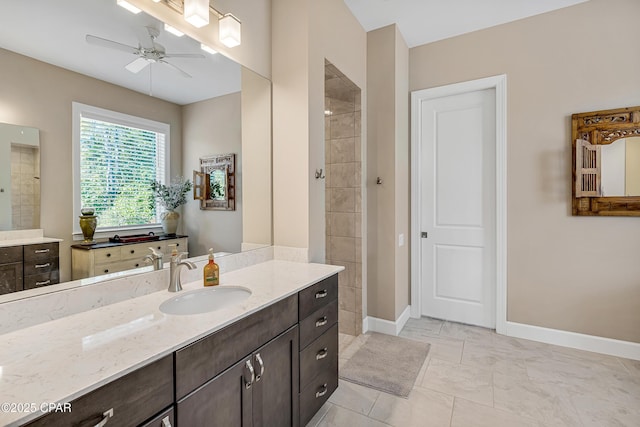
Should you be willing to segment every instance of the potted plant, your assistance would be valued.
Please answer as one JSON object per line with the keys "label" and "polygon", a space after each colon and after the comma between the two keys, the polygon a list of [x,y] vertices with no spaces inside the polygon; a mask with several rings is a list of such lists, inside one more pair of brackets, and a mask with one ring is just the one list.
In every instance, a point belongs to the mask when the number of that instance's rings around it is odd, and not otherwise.
{"label": "potted plant", "polygon": [[161,220],[163,231],[167,234],[176,234],[180,214],[174,210],[187,203],[186,195],[192,188],[192,184],[188,179],[186,180],[182,177],[176,177],[172,179],[170,184],[166,185],[156,181],[151,182],[151,187],[153,194],[153,206],[157,201],[166,210],[161,215]]}

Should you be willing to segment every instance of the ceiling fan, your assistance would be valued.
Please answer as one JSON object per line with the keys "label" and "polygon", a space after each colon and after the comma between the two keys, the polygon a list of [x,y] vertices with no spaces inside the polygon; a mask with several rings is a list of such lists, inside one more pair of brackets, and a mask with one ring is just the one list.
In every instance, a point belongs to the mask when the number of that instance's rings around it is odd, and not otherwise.
{"label": "ceiling fan", "polygon": [[159,35],[159,29],[152,27],[144,27],[144,33],[142,30],[138,31],[139,35],[139,46],[135,47],[124,44],[92,35],[86,34],[86,41],[90,44],[109,48],[129,53],[138,57],[124,67],[129,71],[136,74],[152,63],[159,63],[167,65],[187,78],[191,78],[192,76],[177,66],[165,60],[167,58],[188,58],[203,59],[206,57],[202,54],[182,53],[166,53],[164,47],[155,41]]}

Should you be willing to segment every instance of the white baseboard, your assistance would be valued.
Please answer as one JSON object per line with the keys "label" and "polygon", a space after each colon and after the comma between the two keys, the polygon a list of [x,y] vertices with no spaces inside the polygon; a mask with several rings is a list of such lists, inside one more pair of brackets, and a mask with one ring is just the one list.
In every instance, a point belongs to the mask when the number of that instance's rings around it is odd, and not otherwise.
{"label": "white baseboard", "polygon": [[368,316],[363,321],[363,333],[370,331],[397,336],[400,332],[410,317],[410,306],[407,306],[396,321],[391,321]]}
{"label": "white baseboard", "polygon": [[506,321],[506,335],[513,337],[526,339],[567,347],[594,352],[636,360],[640,360],[640,343],[631,342],[600,337],[572,332],[541,327]]}

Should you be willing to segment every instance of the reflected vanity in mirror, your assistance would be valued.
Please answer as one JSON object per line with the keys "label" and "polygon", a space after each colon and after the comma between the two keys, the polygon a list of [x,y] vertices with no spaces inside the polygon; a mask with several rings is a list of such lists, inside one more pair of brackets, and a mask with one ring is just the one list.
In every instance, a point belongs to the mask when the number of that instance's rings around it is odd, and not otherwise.
{"label": "reflected vanity in mirror", "polygon": [[36,229],[40,228],[40,145],[39,130],[35,128],[3,123],[0,123],[0,231]]}
{"label": "reflected vanity in mirror", "polygon": [[640,106],[575,114],[572,117],[573,165],[572,214],[579,216],[640,216]]}
{"label": "reflected vanity in mirror", "polygon": [[194,200],[200,200],[200,210],[235,210],[235,153],[211,156],[200,158],[200,171],[193,170],[193,188]]}

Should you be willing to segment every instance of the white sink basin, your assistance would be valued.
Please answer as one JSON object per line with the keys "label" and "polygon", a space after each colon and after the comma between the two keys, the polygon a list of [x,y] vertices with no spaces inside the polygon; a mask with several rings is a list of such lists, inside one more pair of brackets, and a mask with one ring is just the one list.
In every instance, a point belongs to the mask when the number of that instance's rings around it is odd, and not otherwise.
{"label": "white sink basin", "polygon": [[249,289],[237,286],[218,286],[214,287],[205,287],[190,291],[185,291],[167,300],[160,305],[160,311],[167,314],[178,315],[189,315],[206,313],[238,304],[247,299],[252,294]]}

